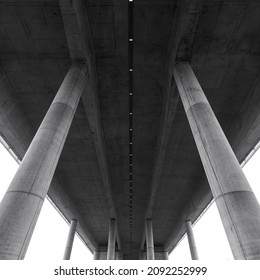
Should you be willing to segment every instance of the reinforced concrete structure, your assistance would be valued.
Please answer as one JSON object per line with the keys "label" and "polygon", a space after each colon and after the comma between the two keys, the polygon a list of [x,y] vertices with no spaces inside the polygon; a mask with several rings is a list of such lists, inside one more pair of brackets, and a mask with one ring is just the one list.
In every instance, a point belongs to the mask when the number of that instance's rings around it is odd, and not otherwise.
{"label": "reinforced concrete structure", "polygon": [[94,259],[166,259],[186,232],[189,239],[192,259],[199,259],[191,226],[214,198],[235,259],[260,259],[260,210],[259,205],[239,165],[260,140],[260,2],[251,0],[89,0],[0,0],[0,134],[20,160],[21,164],[0,205],[0,259],[23,259],[25,255],[44,200],[47,194],[71,225],[63,259],[70,259],[75,230],[93,253]]}

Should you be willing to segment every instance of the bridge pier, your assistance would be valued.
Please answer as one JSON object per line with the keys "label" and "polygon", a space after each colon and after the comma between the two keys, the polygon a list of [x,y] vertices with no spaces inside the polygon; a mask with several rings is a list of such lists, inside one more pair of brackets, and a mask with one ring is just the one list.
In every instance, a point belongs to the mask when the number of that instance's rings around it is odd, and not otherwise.
{"label": "bridge pier", "polygon": [[76,231],[77,225],[77,220],[72,220],[71,223],[68,236],[67,241],[63,258],[63,260],[69,260],[71,255],[73,244],[74,239]]}
{"label": "bridge pier", "polygon": [[152,220],[150,219],[146,219],[145,222],[146,222],[145,226],[146,236],[146,240],[147,256],[147,260],[153,260],[155,259],[154,250],[153,230],[152,225]]}
{"label": "bridge pier", "polygon": [[107,260],[115,260],[115,255],[116,231],[116,221],[115,219],[111,219],[110,221],[109,228],[108,247],[107,252]]}
{"label": "bridge pier", "polygon": [[23,259],[27,249],[40,212],[54,173],[75,112],[86,81],[87,69],[84,64],[76,64],[71,67],[39,128],[18,169],[0,205],[0,259]]}
{"label": "bridge pier", "polygon": [[192,260],[199,260],[197,249],[194,236],[192,227],[191,222],[192,221],[186,220],[185,223],[187,234],[188,241],[190,250],[190,252]]}
{"label": "bridge pier", "polygon": [[216,203],[235,259],[260,259],[260,209],[259,204],[235,156],[198,82],[189,64],[187,63],[177,63],[174,69],[174,76],[184,108],[205,170],[208,181]]}

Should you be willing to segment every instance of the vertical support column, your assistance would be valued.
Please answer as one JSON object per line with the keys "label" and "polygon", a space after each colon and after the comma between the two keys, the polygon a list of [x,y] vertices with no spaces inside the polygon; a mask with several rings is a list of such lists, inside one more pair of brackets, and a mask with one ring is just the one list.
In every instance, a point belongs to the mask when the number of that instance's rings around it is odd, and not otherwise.
{"label": "vertical support column", "polygon": [[152,220],[150,219],[146,219],[146,223],[145,227],[146,231],[146,238],[147,256],[147,260],[153,260],[155,259],[154,250],[153,230],[152,225]]}
{"label": "vertical support column", "polygon": [[100,260],[100,252],[98,251],[94,251],[93,258],[95,260]]}
{"label": "vertical support column", "polygon": [[259,204],[233,152],[212,110],[189,64],[187,63],[178,63],[174,69],[174,76],[179,92],[198,150],[214,197],[235,259],[260,259],[260,209]]}
{"label": "vertical support column", "polygon": [[197,260],[199,259],[197,250],[194,236],[192,228],[191,221],[187,220],[185,222],[187,234],[189,245],[191,256],[192,260]]}
{"label": "vertical support column", "polygon": [[63,258],[63,260],[69,260],[71,255],[73,244],[74,239],[77,226],[77,220],[72,220],[71,223],[69,232],[68,236],[65,250]]}
{"label": "vertical support column", "polygon": [[110,221],[109,228],[108,246],[107,256],[107,260],[114,260],[115,258],[115,251],[116,233],[116,221],[115,219],[111,219]]}
{"label": "vertical support column", "polygon": [[87,68],[85,64],[76,64],[71,67],[64,80],[45,117],[24,157],[22,162],[11,183],[0,205],[0,259],[23,259],[33,232],[44,200],[50,185],[59,158],[78,104],[82,92],[84,87],[87,75]]}

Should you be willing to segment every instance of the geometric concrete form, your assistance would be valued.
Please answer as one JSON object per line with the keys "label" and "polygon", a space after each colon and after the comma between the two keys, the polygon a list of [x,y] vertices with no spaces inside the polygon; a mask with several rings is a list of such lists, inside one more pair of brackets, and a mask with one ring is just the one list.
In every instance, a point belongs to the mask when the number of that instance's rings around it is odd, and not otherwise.
{"label": "geometric concrete form", "polygon": [[87,68],[85,64],[81,63],[72,65],[63,82],[46,115],[24,157],[22,162],[11,183],[0,205],[0,259],[23,259],[25,254],[40,212],[41,208],[49,187],[67,135],[82,92],[85,84],[87,73]]}
{"label": "geometric concrete form", "polygon": [[110,221],[109,228],[108,245],[107,256],[107,260],[115,260],[115,253],[116,231],[116,221],[115,219],[111,219]]}
{"label": "geometric concrete form", "polygon": [[190,252],[192,260],[197,260],[199,259],[197,250],[194,236],[192,228],[191,221],[187,220],[185,222],[187,233],[188,240],[190,249]]}
{"label": "geometric concrete form", "polygon": [[177,63],[174,69],[174,76],[184,108],[204,167],[208,181],[216,203],[235,259],[260,259],[260,209],[259,204],[225,136],[189,64],[187,63]]}
{"label": "geometric concrete form", "polygon": [[76,230],[77,226],[77,220],[72,220],[71,223],[68,236],[66,245],[64,254],[63,259],[64,260],[69,260],[71,255],[73,243]]}
{"label": "geometric concrete form", "polygon": [[147,219],[145,220],[146,224],[146,240],[147,256],[147,260],[153,260],[155,259],[154,248],[153,231],[152,225],[152,221],[151,219]]}
{"label": "geometric concrete form", "polygon": [[[152,219],[155,259],[162,259],[163,252],[171,252],[186,233],[185,220],[189,219],[193,225],[213,198],[180,98],[173,75],[174,65],[178,62],[190,62],[239,162],[242,162],[259,140],[260,130],[260,81],[259,28],[260,1],[188,1],[176,0],[166,1],[144,0],[135,1],[81,0],[19,1],[1,0],[0,16],[0,134],[21,161],[65,76],[73,63],[87,63],[88,72],[84,88],[53,177],[48,192],[48,196],[67,220],[78,219],[77,232],[91,252],[99,252],[99,259],[107,259],[109,223],[110,219],[116,219],[116,254],[121,251],[123,259],[139,260],[140,252],[146,250],[145,219]],[[12,234],[17,234],[17,230],[11,230]],[[226,172],[232,178],[233,172]],[[241,204],[248,203],[241,198]],[[255,235],[260,231],[252,229]],[[20,217],[19,222],[26,224]]]}

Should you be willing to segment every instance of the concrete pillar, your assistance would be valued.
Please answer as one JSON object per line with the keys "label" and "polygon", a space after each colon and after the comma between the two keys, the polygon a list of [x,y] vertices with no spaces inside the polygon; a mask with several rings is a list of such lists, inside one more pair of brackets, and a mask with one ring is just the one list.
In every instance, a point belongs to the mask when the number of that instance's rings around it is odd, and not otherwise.
{"label": "concrete pillar", "polygon": [[107,256],[107,260],[115,260],[115,251],[116,233],[116,221],[115,219],[111,219],[110,221],[109,228],[108,247]]}
{"label": "concrete pillar", "polygon": [[69,260],[70,258],[73,245],[74,237],[76,232],[77,224],[77,220],[72,220],[71,223],[69,232],[68,236],[65,250],[63,258],[63,260]]}
{"label": "concrete pillar", "polygon": [[100,252],[98,251],[94,251],[93,258],[95,260],[100,260]]}
{"label": "concrete pillar", "polygon": [[22,162],[11,183],[0,205],[0,259],[23,259],[24,257],[36,223],[44,200],[48,190],[67,135],[78,103],[85,84],[87,73],[87,67],[83,64],[76,64],[71,67],[64,80],[45,117],[24,157]]}
{"label": "concrete pillar", "polygon": [[187,63],[178,63],[174,69],[174,76],[196,144],[215,200],[230,244],[235,259],[260,259],[260,209],[259,204],[228,142],[207,100],[189,64]]}
{"label": "concrete pillar", "polygon": [[146,219],[146,223],[145,227],[146,233],[146,238],[147,256],[147,260],[153,260],[155,259],[154,250],[153,231],[152,224],[152,220],[150,219]]}
{"label": "concrete pillar", "polygon": [[199,260],[198,254],[197,250],[194,236],[192,228],[191,221],[187,220],[186,219],[185,223],[187,234],[189,246],[192,260]]}

